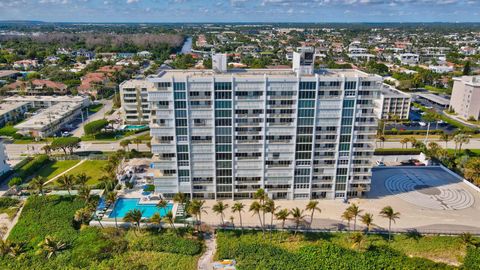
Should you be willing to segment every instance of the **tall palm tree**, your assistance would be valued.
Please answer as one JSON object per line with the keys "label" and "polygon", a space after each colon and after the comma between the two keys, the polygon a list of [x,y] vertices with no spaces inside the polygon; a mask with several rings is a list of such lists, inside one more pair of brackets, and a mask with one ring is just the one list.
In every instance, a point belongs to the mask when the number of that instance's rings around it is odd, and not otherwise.
{"label": "tall palm tree", "polygon": [[344,211],[341,217],[344,220],[346,220],[348,225],[347,224],[349,231],[350,229],[350,223],[353,218],[354,218],[351,212],[347,210]]}
{"label": "tall palm tree", "polygon": [[283,209],[279,211],[275,214],[276,219],[282,221],[282,231],[284,228],[285,222],[288,218],[290,214],[289,210],[287,209]]}
{"label": "tall palm tree", "polygon": [[451,136],[450,135],[446,133],[442,133],[440,137],[440,140],[445,142],[445,148],[449,147],[448,146],[448,142],[451,140]]}
{"label": "tall palm tree", "polygon": [[240,202],[237,202],[232,206],[231,211],[234,213],[238,212],[239,216],[240,225],[242,232],[243,230],[243,224],[242,219],[242,215],[241,213],[245,210],[243,210],[245,206],[244,204]]}
{"label": "tall palm tree", "polygon": [[51,237],[47,236],[42,242],[40,242],[38,246],[41,248],[39,251],[45,253],[46,253],[47,259],[49,259],[54,256],[59,252],[67,247],[66,243],[62,242],[63,241],[58,241]]}
{"label": "tall palm tree", "polygon": [[262,208],[262,206],[258,201],[254,201],[250,206],[249,211],[254,213],[253,214],[253,215],[257,215],[259,219],[260,225],[263,233],[265,232],[264,230],[264,226],[262,222],[262,218],[261,217],[260,212]]}
{"label": "tall palm tree", "polygon": [[75,184],[79,185],[81,186],[86,185],[86,184],[91,177],[85,174],[85,173],[82,173],[78,174],[75,178]]}
{"label": "tall palm tree", "polygon": [[310,228],[311,228],[313,223],[313,219],[315,211],[319,211],[317,212],[321,213],[321,209],[318,207],[319,203],[319,201],[316,201],[312,200],[311,202],[310,200],[306,207],[307,212],[308,211],[311,211],[310,222]]}
{"label": "tall palm tree", "polygon": [[221,218],[221,223],[223,227],[224,225],[224,212],[227,208],[228,210],[228,204],[224,204],[222,201],[218,201],[212,208],[213,212],[219,214]]}
{"label": "tall palm tree", "polygon": [[[168,202],[166,200],[162,199],[157,203],[156,207],[160,209],[164,209],[165,210],[167,208],[168,204]],[[164,210],[164,214],[166,214],[166,210],[165,212]]]}
{"label": "tall palm tree", "polygon": [[371,227],[373,223],[373,215],[369,213],[365,213],[364,215],[360,216],[362,223],[366,226],[366,230],[367,234],[369,232]]}
{"label": "tall palm tree", "polygon": [[354,203],[352,205],[347,208],[347,209],[354,218],[354,231],[356,230],[356,226],[357,218],[362,211],[363,210],[360,210],[358,206]]}
{"label": "tall palm tree", "polygon": [[273,229],[273,221],[275,213],[280,207],[275,205],[275,201],[271,199],[269,199],[265,202],[265,206],[264,208],[266,213],[270,213],[271,217],[270,222],[270,233]]}
{"label": "tall palm tree", "polygon": [[201,214],[206,212],[204,204],[206,202],[203,200],[199,200],[193,199],[189,205],[188,204],[187,210],[189,213],[190,214],[195,216],[197,225],[197,230],[199,230],[199,226],[201,223]]}
{"label": "tall palm tree", "polygon": [[182,204],[184,208],[185,211],[183,211],[182,216],[184,222],[185,224],[185,215],[188,205],[189,200],[186,195],[186,194],[182,192],[179,192],[174,195],[173,200],[175,203]]}
{"label": "tall palm tree", "polygon": [[142,217],[142,212],[138,209],[133,209],[129,211],[128,211],[123,218],[123,221],[128,222],[132,224],[138,229],[140,228],[140,224]]}
{"label": "tall palm tree", "polygon": [[113,190],[115,186],[115,180],[113,180],[108,176],[103,175],[99,180],[100,185],[103,186],[104,190],[104,193],[108,192]]}
{"label": "tall palm tree", "polygon": [[297,207],[291,209],[290,214],[292,215],[292,219],[294,220],[296,226],[295,231],[295,235],[297,234],[299,226],[302,222],[304,222],[305,215],[303,214],[304,212],[304,210],[302,210]]}
{"label": "tall palm tree", "polygon": [[139,144],[143,142],[142,141],[140,138],[134,138],[133,141],[133,143],[137,144],[136,145],[137,151],[139,151]]}
{"label": "tall palm tree", "polygon": [[355,248],[360,249],[362,245],[365,240],[364,234],[359,232],[358,232],[351,234],[349,238],[352,243],[352,248]]}
{"label": "tall palm tree", "polygon": [[400,142],[402,146],[403,149],[405,144],[408,148],[408,145],[409,139],[405,137],[401,139]]}
{"label": "tall palm tree", "polygon": [[265,226],[265,213],[266,215],[265,206],[265,202],[268,198],[268,195],[263,188],[259,188],[253,195],[254,199],[260,200],[259,201],[263,215],[263,221],[262,221]]}
{"label": "tall palm tree", "polygon": [[386,206],[380,211],[380,215],[383,217],[388,219],[389,221],[388,233],[389,235],[389,242],[391,239],[391,226],[392,220],[395,224],[397,218],[398,220],[400,216],[400,214],[399,212],[395,212],[391,206]]}
{"label": "tall palm tree", "polygon": [[460,134],[455,135],[453,139],[454,140],[456,145],[455,150],[456,153],[457,146],[458,144],[458,152],[461,152],[463,144],[468,144],[470,141],[470,139],[468,135],[460,133]]}
{"label": "tall palm tree", "polygon": [[[116,201],[117,197],[117,193],[113,191],[109,191],[105,196],[105,199],[108,204],[112,204]],[[115,225],[118,230],[118,228],[117,215],[114,215],[115,219]]]}
{"label": "tall palm tree", "polygon": [[120,143],[119,143],[121,147],[125,150],[126,147],[129,151],[129,149],[128,149],[130,142],[131,144],[131,141],[127,139],[125,140],[120,141]]}
{"label": "tall palm tree", "polygon": [[411,148],[414,148],[417,144],[417,139],[415,137],[411,137],[408,139],[411,144]]}
{"label": "tall palm tree", "polygon": [[159,213],[157,212],[155,212],[152,216],[149,221],[154,224],[158,225],[158,232],[162,231],[161,230],[161,223],[162,219]]}
{"label": "tall palm tree", "polygon": [[71,195],[71,190],[74,186],[74,177],[71,175],[63,174],[65,175],[60,176],[57,181],[60,187],[66,189],[67,189],[69,195]]}
{"label": "tall palm tree", "polygon": [[173,213],[171,210],[167,212],[164,218],[171,226],[174,231],[175,229],[173,217]]}
{"label": "tall palm tree", "polygon": [[476,246],[477,243],[474,238],[472,234],[467,232],[468,233],[463,233],[459,235],[459,238],[461,242],[466,246],[464,247],[475,246]]}
{"label": "tall palm tree", "polygon": [[46,184],[47,179],[44,177],[40,176],[36,176],[31,180],[29,184],[29,188],[32,189],[37,190],[38,194],[42,194],[42,195],[44,194],[43,190],[45,182]]}
{"label": "tall palm tree", "polygon": [[86,204],[89,201],[91,197],[90,192],[91,194],[91,188],[89,186],[83,185],[79,188],[78,192],[77,197],[84,200]]}

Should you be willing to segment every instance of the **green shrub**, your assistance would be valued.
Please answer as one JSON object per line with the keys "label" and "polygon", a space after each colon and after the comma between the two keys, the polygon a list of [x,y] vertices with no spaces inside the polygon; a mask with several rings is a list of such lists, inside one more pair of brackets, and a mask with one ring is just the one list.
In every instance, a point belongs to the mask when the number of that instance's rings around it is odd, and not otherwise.
{"label": "green shrub", "polygon": [[463,269],[467,270],[474,269],[480,269],[480,248],[476,247],[471,247],[467,249],[467,253],[465,258],[464,261]]}
{"label": "green shrub", "polygon": [[187,239],[171,234],[163,234],[159,235],[148,235],[143,237],[139,237],[133,240],[130,245],[132,250],[137,251],[150,251],[165,252],[181,254],[186,255],[196,255],[200,253],[202,249],[202,245],[199,241],[191,239]]}
{"label": "green shrub", "polygon": [[375,150],[374,155],[417,155],[421,153],[421,150],[417,149],[410,149],[394,148],[390,149],[386,148],[378,148],[376,149]]}
{"label": "green shrub", "polygon": [[0,136],[10,136],[10,137],[14,135],[17,131],[18,130],[11,125],[7,125],[1,128],[0,129]]}
{"label": "green shrub", "polygon": [[145,192],[151,192],[155,191],[155,186],[150,184],[148,185],[146,185],[144,189]]}
{"label": "green shrub", "polygon": [[14,177],[8,182],[8,186],[10,187],[17,186],[21,185],[23,181],[22,178],[18,177]]}
{"label": "green shrub", "polygon": [[84,128],[85,134],[90,135],[99,133],[101,130],[105,128],[109,124],[107,120],[105,119],[100,119],[91,122],[85,125]]}
{"label": "green shrub", "polygon": [[20,200],[14,198],[6,197],[0,197],[0,209],[4,209],[6,208],[18,206],[18,205],[20,202]]}
{"label": "green shrub", "polygon": [[100,270],[123,269],[150,269],[173,270],[192,270],[197,269],[197,260],[191,256],[176,254],[153,252],[128,252],[107,261],[104,261],[93,269]]}

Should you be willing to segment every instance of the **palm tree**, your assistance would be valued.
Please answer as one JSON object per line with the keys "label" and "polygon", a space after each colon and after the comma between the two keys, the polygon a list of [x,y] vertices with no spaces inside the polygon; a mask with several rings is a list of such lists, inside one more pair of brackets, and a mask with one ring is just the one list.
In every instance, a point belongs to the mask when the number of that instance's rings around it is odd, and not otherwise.
{"label": "palm tree", "polygon": [[190,214],[195,216],[197,225],[197,230],[199,230],[199,224],[201,224],[201,216],[202,212],[205,213],[206,213],[204,205],[205,201],[203,200],[199,200],[193,199],[189,205],[188,204],[187,210],[189,213]]}
{"label": "palm tree", "polygon": [[138,209],[134,209],[129,211],[128,211],[123,218],[123,221],[128,222],[132,224],[137,228],[139,229],[140,228],[140,224],[142,217],[142,212]]}
{"label": "palm tree", "polygon": [[378,139],[381,143],[382,149],[384,147],[384,143],[386,139],[384,136],[378,136]]}
{"label": "palm tree", "polygon": [[244,204],[240,202],[237,202],[232,206],[231,211],[234,213],[238,212],[239,216],[241,230],[243,231],[243,224],[242,219],[242,215],[241,213],[245,210],[243,210],[245,206]]}
{"label": "palm tree", "polygon": [[364,234],[359,232],[355,232],[357,233],[352,234],[349,238],[352,243],[352,248],[361,248],[362,245],[365,240]]}
{"label": "palm tree", "polygon": [[264,189],[260,188],[254,194],[254,199],[258,199],[261,207],[261,209],[263,212],[263,221],[262,221],[265,226],[265,212],[266,214],[265,207],[265,202],[268,198],[268,194],[266,193]]}
{"label": "palm tree", "polygon": [[12,257],[16,257],[22,254],[24,250],[23,251],[23,246],[19,243],[15,243],[10,246],[9,254],[8,252],[8,254]]}
{"label": "palm tree", "polygon": [[139,144],[143,142],[142,141],[140,138],[134,138],[133,141],[133,143],[137,144],[136,145],[137,151],[139,151]]}
{"label": "palm tree", "polygon": [[450,135],[446,133],[442,133],[440,137],[440,140],[445,142],[445,148],[449,147],[448,146],[448,142],[451,140],[451,136]]}
{"label": "palm tree", "polygon": [[75,212],[74,219],[77,222],[81,222],[79,223],[83,224],[87,225],[92,218],[92,211],[88,207],[84,207],[79,209]]}
{"label": "palm tree", "polygon": [[468,144],[470,141],[470,139],[468,135],[460,133],[460,134],[455,135],[453,139],[455,142],[455,152],[456,154],[457,146],[458,144],[458,152],[461,152],[463,143],[464,144]]}
{"label": "palm tree", "polygon": [[47,179],[44,177],[40,176],[36,176],[30,181],[29,186],[30,189],[33,189],[38,191],[38,194],[44,194],[43,192],[44,184],[46,183]]}
{"label": "palm tree", "polygon": [[54,238],[48,236],[46,237],[45,237],[44,241],[40,242],[38,246],[42,249],[38,250],[43,253],[43,252],[47,254],[47,259],[49,259],[53,256],[54,256],[60,251],[66,248],[67,246],[65,242],[55,240]]}
{"label": "palm tree", "polygon": [[120,146],[125,150],[126,147],[129,151],[129,145],[131,142],[131,141],[127,139],[125,140],[120,141]]}
{"label": "palm tree", "polygon": [[52,150],[51,146],[47,144],[48,145],[45,145],[40,149],[44,150],[46,155],[49,155]]}
{"label": "palm tree", "polygon": [[[156,207],[160,209],[166,209],[168,205],[168,202],[166,200],[162,199],[157,203]],[[164,212],[166,212],[165,210]]]}
{"label": "palm tree", "polygon": [[405,137],[401,139],[400,142],[402,146],[403,149],[405,144],[408,148],[408,145],[409,139]]}
{"label": "palm tree", "polygon": [[271,214],[270,227],[270,233],[272,229],[273,231],[273,219],[276,211],[280,208],[279,206],[275,206],[275,201],[270,199],[268,199],[265,203],[265,204],[264,208],[266,213],[270,213]]}
{"label": "palm tree", "polygon": [[259,220],[261,228],[262,228],[262,232],[265,233],[264,228],[261,217],[260,212],[262,208],[261,204],[257,201],[254,201],[250,206],[249,211],[254,213],[252,214],[254,215],[258,215]]}
{"label": "palm tree", "polygon": [[342,219],[346,220],[348,225],[348,229],[350,229],[350,223],[353,218],[353,216],[351,212],[347,210],[344,211],[341,217],[342,217]]}
{"label": "palm tree", "polygon": [[373,215],[369,213],[365,213],[364,215],[360,216],[362,222],[366,227],[366,232],[368,233],[370,230],[370,228],[373,223]]}
{"label": "palm tree", "polygon": [[354,203],[352,205],[347,208],[347,209],[354,218],[354,231],[356,230],[356,226],[357,218],[362,211],[363,210],[360,210],[358,206]]}
{"label": "palm tree", "polygon": [[65,175],[60,176],[57,181],[60,187],[66,189],[67,189],[69,195],[71,195],[71,190],[74,186],[74,178],[72,175],[68,175],[64,174]]}
{"label": "palm tree", "polygon": [[408,138],[408,139],[411,144],[411,148],[413,148],[417,145],[417,141],[415,137],[412,137]]}
{"label": "palm tree", "polygon": [[466,247],[472,246],[475,247],[477,243],[472,235],[473,234],[466,232],[468,233],[463,233],[459,235],[459,238],[460,240],[465,246]]}
{"label": "palm tree", "polygon": [[1,256],[5,256],[5,255],[9,254],[12,244],[9,240],[4,240],[0,239],[0,254]]}
{"label": "palm tree", "polygon": [[389,235],[389,242],[391,239],[391,224],[392,220],[395,224],[397,218],[398,220],[400,215],[400,213],[399,212],[395,212],[391,206],[386,206],[380,211],[380,215],[383,217],[388,219],[389,221],[388,233]]}
{"label": "palm tree", "polygon": [[161,230],[161,223],[162,219],[159,213],[157,212],[155,212],[152,216],[149,221],[154,224],[158,225],[158,232],[162,231]]}
{"label": "palm tree", "polygon": [[223,227],[224,225],[224,211],[228,208],[228,204],[224,204],[222,201],[218,201],[212,208],[213,212],[214,212],[220,215],[221,219],[221,223]]}
{"label": "palm tree", "polygon": [[291,214],[296,226],[295,231],[295,235],[296,235],[300,224],[303,222],[304,222],[305,215],[303,214],[304,212],[304,210],[302,210],[297,207],[291,209],[290,214]]}
{"label": "palm tree", "polygon": [[[105,199],[108,204],[112,204],[116,201],[117,197],[117,193],[112,191],[110,192],[109,192],[105,195]],[[118,230],[117,216],[118,215],[114,215],[115,219],[115,225]]]}
{"label": "palm tree", "polygon": [[318,207],[319,203],[319,201],[312,201],[314,200],[310,201],[309,202],[306,207],[307,212],[308,211],[311,211],[310,224],[310,228],[312,227],[313,221],[314,212],[317,210],[320,214],[321,213],[321,209]]}
{"label": "palm tree", "polygon": [[75,181],[76,184],[81,186],[86,185],[86,184],[91,177],[87,175],[84,173],[80,173],[80,174],[76,176]]}
{"label": "palm tree", "polygon": [[167,212],[164,218],[166,220],[167,220],[172,227],[173,230],[175,230],[174,222],[173,217],[173,213],[171,210]]}
{"label": "palm tree", "polygon": [[284,209],[279,211],[275,214],[277,220],[281,220],[282,222],[282,231],[284,228],[285,222],[290,214],[290,213],[288,209]]}
{"label": "palm tree", "polygon": [[77,197],[84,200],[86,203],[90,200],[91,196],[90,194],[91,192],[91,188],[89,186],[83,185],[79,188],[78,192]]}
{"label": "palm tree", "polygon": [[[181,192],[179,192],[174,195],[173,200],[175,203],[182,204],[185,210],[187,209],[188,199],[185,193]],[[184,222],[185,222],[185,215],[186,211],[183,211],[182,217]]]}
{"label": "palm tree", "polygon": [[115,181],[111,178],[107,176],[102,176],[99,180],[100,185],[103,186],[104,190],[105,193],[113,190],[115,186]]}

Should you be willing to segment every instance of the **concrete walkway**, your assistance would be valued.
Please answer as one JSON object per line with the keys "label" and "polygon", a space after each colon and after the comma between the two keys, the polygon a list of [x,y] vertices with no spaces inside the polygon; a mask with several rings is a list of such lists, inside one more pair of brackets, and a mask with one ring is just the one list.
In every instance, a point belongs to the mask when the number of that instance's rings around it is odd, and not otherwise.
{"label": "concrete walkway", "polygon": [[80,165],[84,162],[85,162],[85,159],[82,160],[70,168],[66,170],[58,175],[47,181],[46,181],[44,185],[45,185],[56,180],[57,179],[61,176],[67,173]]}
{"label": "concrete walkway", "polygon": [[209,270],[213,269],[212,265],[215,252],[216,248],[216,235],[211,233],[209,233],[205,235],[205,241],[206,249],[203,255],[199,258],[198,263],[198,269],[201,270]]}
{"label": "concrete walkway", "polygon": [[21,206],[13,220],[12,220],[7,224],[7,230],[5,234],[3,236],[3,240],[6,240],[8,238],[9,234],[13,228],[16,223],[17,223],[19,218],[21,215],[22,211],[24,207],[25,201],[23,201],[22,206]]}

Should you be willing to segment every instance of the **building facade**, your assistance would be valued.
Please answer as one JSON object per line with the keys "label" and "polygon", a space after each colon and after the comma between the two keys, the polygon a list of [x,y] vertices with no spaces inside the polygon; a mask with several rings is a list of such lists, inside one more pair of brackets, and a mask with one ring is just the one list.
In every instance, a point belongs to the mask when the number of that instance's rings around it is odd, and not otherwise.
{"label": "building facade", "polygon": [[[146,79],[154,85],[148,92],[151,114],[150,126],[152,151],[154,155],[151,166],[154,171],[156,191],[169,198],[177,192],[184,192],[194,198],[217,199],[250,199],[258,188],[264,188],[272,199],[299,199],[342,198],[360,195],[370,189],[372,160],[377,123],[373,101],[382,85],[382,77],[353,70],[325,70],[313,72],[313,68],[293,66],[295,70],[232,70],[223,72],[186,70],[168,70]],[[302,65],[313,65],[313,61],[302,61]]]}
{"label": "building facade", "polygon": [[381,90],[378,94],[378,98],[374,101],[375,105],[375,113],[379,119],[390,119],[407,120],[409,117],[410,108],[411,104],[411,96],[403,92],[396,89],[390,85],[384,84]]}
{"label": "building facade", "polygon": [[451,97],[450,102],[450,108],[454,110],[461,118],[467,119],[472,118],[476,120],[480,120],[480,76],[463,76],[458,78],[454,78],[454,83]]}
{"label": "building facade", "polygon": [[122,108],[122,115],[124,124],[131,125],[142,125],[149,124],[150,120],[150,106],[147,100],[148,90],[153,90],[154,84],[148,81],[144,80],[130,80],[123,82],[120,86],[120,93]]}

